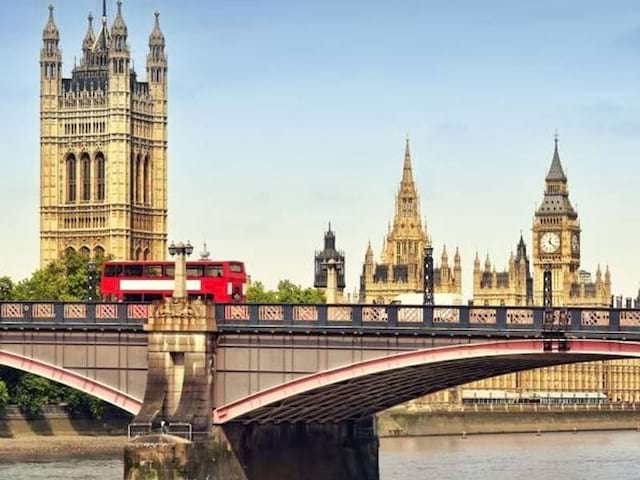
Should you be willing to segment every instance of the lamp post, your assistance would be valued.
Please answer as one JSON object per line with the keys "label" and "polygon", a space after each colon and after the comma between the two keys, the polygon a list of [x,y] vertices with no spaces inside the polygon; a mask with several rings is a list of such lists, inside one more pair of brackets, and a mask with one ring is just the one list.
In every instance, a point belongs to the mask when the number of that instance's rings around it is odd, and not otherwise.
{"label": "lamp post", "polygon": [[88,264],[88,301],[93,303],[97,301],[97,267],[95,261],[91,260]]}
{"label": "lamp post", "polygon": [[553,308],[553,301],[552,278],[552,273],[550,265],[545,265],[545,269],[543,275],[543,304],[545,308]]}
{"label": "lamp post", "polygon": [[424,264],[423,273],[424,271],[424,288],[423,305],[434,305],[434,279],[433,248],[431,245],[427,245],[425,249]]}
{"label": "lamp post", "polygon": [[193,252],[193,247],[188,240],[186,245],[182,242],[177,242],[179,244],[171,243],[168,249],[172,258],[175,257],[175,269],[174,276],[175,282],[173,298],[179,299],[183,299],[187,297],[186,274],[186,257],[190,256]]}

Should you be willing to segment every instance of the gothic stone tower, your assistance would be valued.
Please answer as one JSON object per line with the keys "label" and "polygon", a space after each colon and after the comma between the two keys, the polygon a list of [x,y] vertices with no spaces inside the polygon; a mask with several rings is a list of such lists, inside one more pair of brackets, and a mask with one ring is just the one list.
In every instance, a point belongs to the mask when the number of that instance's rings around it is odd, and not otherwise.
{"label": "gothic stone tower", "polygon": [[59,43],[60,35],[54,21],[52,6],[43,35],[44,44],[41,53],[41,210],[40,214],[41,244],[41,265],[47,264],[68,250],[96,256],[111,255],[118,259],[162,259],[166,250],[167,198],[167,62],[164,37],[160,29],[158,12],[149,41],[147,60],[147,82],[139,81],[131,63],[130,51],[127,42],[128,30],[122,14],[122,2],[118,2],[117,14],[110,29],[107,24],[106,5],[104,0],[100,29],[95,35],[90,14],[88,29],[82,45],[83,54],[80,63],[73,68],[71,78],[62,78],[62,55]]}
{"label": "gothic stone tower", "polygon": [[[426,226],[421,221],[419,197],[413,177],[411,156],[408,138],[405,149],[402,178],[396,198],[394,218],[385,238],[379,264],[375,262],[373,252],[370,243],[367,249],[360,282],[360,301],[364,303],[373,303],[384,304],[395,300],[398,295],[406,293],[419,293],[423,291],[423,264],[425,247],[431,243]],[[453,269],[449,266],[447,250],[443,248],[440,266],[434,270],[434,287],[435,293],[461,295],[461,285],[462,275],[460,254],[456,248]]]}
{"label": "gothic stone tower", "polygon": [[545,189],[543,202],[536,211],[532,228],[533,236],[534,296],[536,305],[543,305],[543,275],[546,265],[552,270],[553,301],[555,305],[565,305],[568,300],[569,292],[565,289],[565,285],[573,283],[576,278],[580,263],[580,225],[577,213],[570,203],[567,182],[567,178],[562,167],[558,151],[558,141],[556,137],[553,159],[551,166],[545,180]]}

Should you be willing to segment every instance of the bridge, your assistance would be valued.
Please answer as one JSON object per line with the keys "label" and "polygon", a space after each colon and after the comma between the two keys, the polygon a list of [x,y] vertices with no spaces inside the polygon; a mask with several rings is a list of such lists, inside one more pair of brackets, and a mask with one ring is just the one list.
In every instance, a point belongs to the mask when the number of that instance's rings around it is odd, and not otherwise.
{"label": "bridge", "polygon": [[[136,422],[152,424],[160,418],[189,424],[198,430],[215,430],[234,448],[245,475],[227,478],[256,478],[267,469],[282,478],[301,478],[277,469],[293,463],[308,470],[311,464],[317,465],[318,478],[377,478],[377,442],[371,419],[375,413],[402,402],[471,381],[534,368],[595,360],[640,357],[640,310],[617,309],[496,307],[377,305],[291,305],[189,304],[156,304],[0,303],[0,364],[28,371],[87,392],[137,415]],[[326,463],[332,464],[342,458],[342,470],[327,470]],[[562,331],[549,329],[549,318],[554,326],[563,321]],[[251,444],[265,453],[258,456],[245,445]],[[352,469],[350,477],[340,473]]]}

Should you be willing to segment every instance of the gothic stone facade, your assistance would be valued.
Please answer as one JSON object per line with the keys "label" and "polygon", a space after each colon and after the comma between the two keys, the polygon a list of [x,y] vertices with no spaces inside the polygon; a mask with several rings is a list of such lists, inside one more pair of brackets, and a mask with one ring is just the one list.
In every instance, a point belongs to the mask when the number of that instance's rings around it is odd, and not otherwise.
{"label": "gothic stone facade", "polygon": [[[372,248],[370,242],[367,249],[360,282],[360,302],[381,304],[390,303],[399,295],[406,293],[422,293],[424,284],[423,276],[425,247],[431,243],[426,226],[421,220],[419,199],[413,178],[411,158],[408,139],[404,159],[402,179],[396,199],[394,220],[385,239],[379,263],[375,262]],[[442,254],[440,266],[434,269],[434,293],[449,294],[460,296],[462,292],[462,272],[460,254],[456,248],[452,269],[449,265],[448,256],[445,246]]]}
{"label": "gothic stone facade", "polygon": [[117,14],[110,28],[104,10],[98,35],[94,33],[91,16],[83,43],[80,63],[73,68],[71,78],[62,78],[62,53],[60,47],[60,33],[54,21],[52,6],[43,35],[43,47],[41,51],[41,209],[40,214],[41,264],[45,265],[69,250],[97,256],[110,255],[118,259],[163,259],[166,250],[167,198],[167,61],[164,37],[160,29],[158,15],[150,37],[146,66],[147,81],[139,81],[131,63],[130,51],[127,43],[128,31],[122,13],[122,5],[119,1]]}
{"label": "gothic stone facade", "polygon": [[532,229],[533,235],[533,281],[530,272],[530,266],[524,242],[521,237],[516,258],[510,257],[508,270],[496,273],[488,257],[483,271],[477,255],[474,266],[474,287],[473,300],[475,305],[543,305],[543,278],[545,269],[550,268],[552,275],[553,305],[561,306],[608,307],[611,302],[611,276],[607,266],[604,277],[598,265],[595,282],[580,276],[580,238],[581,230],[578,216],[569,199],[568,182],[560,160],[556,138],[552,163],[545,180],[545,188],[543,201],[535,213]]}
{"label": "gothic stone facade", "polygon": [[510,256],[508,269],[498,273],[492,265],[488,254],[485,261],[484,269],[481,269],[480,260],[477,253],[474,261],[473,282],[473,304],[478,306],[533,305],[533,281],[530,270],[530,264],[524,240],[521,235],[517,248],[517,254]]}

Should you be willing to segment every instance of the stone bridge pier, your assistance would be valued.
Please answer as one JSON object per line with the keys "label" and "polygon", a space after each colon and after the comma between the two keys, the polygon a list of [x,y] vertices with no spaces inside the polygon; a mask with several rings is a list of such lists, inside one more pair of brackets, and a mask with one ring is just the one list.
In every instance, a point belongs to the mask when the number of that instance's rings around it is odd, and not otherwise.
{"label": "stone bridge pier", "polygon": [[133,433],[143,431],[125,448],[125,478],[131,480],[144,479],[277,480],[378,479],[378,444],[373,417],[364,420],[320,423],[287,423],[230,422],[222,425],[213,425],[214,395],[215,390],[217,330],[212,306],[199,301],[185,298],[171,298],[154,307],[145,327],[148,334],[148,374],[143,406],[130,427]]}

